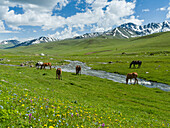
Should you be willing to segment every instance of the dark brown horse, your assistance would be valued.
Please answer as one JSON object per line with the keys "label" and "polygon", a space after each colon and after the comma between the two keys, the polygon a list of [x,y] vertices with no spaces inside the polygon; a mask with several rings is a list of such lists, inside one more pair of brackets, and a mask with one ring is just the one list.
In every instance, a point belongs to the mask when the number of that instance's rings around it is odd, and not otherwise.
{"label": "dark brown horse", "polygon": [[81,76],[81,67],[82,66],[78,65],[76,67],[76,75],[80,73]]}
{"label": "dark brown horse", "polygon": [[129,68],[131,68],[132,64],[133,65],[135,69],[135,64],[136,66],[137,64],[139,69],[142,63],[142,61],[132,61],[130,64]]}
{"label": "dark brown horse", "polygon": [[43,63],[41,66],[41,70],[44,66],[44,70],[46,66],[49,66],[51,71],[51,63]]}
{"label": "dark brown horse", "polygon": [[61,68],[57,68],[56,73],[56,80],[58,76],[59,81],[61,76],[61,81],[62,79],[62,69]]}
{"label": "dark brown horse", "polygon": [[135,78],[133,79],[135,79],[134,85],[136,82],[136,80],[138,85],[138,81],[137,76],[139,75],[135,72],[132,73],[128,73],[126,79],[126,84],[128,84],[128,82],[129,78],[131,83],[131,79]]}

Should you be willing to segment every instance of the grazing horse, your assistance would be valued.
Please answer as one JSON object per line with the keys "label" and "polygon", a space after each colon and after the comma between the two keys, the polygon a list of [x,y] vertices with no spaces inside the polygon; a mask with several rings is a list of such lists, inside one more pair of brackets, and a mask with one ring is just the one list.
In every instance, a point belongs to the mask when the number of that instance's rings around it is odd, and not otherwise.
{"label": "grazing horse", "polygon": [[137,63],[139,69],[142,63],[142,61],[132,61],[130,64],[129,68],[131,68],[132,64],[133,64],[134,68]]}
{"label": "grazing horse", "polygon": [[56,73],[56,80],[58,76],[59,81],[61,76],[61,81],[62,79],[62,69],[61,68],[57,68]]}
{"label": "grazing horse", "polygon": [[45,66],[49,66],[51,71],[51,63],[43,63],[41,66],[41,70],[43,66],[45,70]]}
{"label": "grazing horse", "polygon": [[135,78],[133,79],[135,79],[134,85],[136,82],[136,80],[138,85],[138,81],[137,76],[139,75],[135,72],[132,73],[128,73],[126,79],[126,84],[128,84],[128,82],[129,78],[131,83],[131,79]]}
{"label": "grazing horse", "polygon": [[36,66],[38,70],[40,68],[38,67],[43,65],[43,62],[38,62],[35,64],[35,68]]}
{"label": "grazing horse", "polygon": [[80,73],[81,76],[81,67],[82,66],[78,65],[76,67],[76,75]]}

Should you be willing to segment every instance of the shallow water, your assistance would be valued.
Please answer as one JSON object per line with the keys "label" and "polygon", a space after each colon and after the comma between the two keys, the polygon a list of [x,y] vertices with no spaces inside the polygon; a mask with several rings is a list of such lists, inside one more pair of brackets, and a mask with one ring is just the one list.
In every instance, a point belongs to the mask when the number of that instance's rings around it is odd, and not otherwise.
{"label": "shallow water", "polygon": [[[75,69],[76,65],[81,65],[82,69],[81,73],[87,75],[94,76],[102,78],[104,78],[117,82],[122,83],[126,83],[126,77],[127,76],[114,73],[110,73],[105,71],[98,70],[94,70],[87,66],[86,64],[79,61],[78,61],[64,60],[71,63],[67,64],[69,65],[58,66],[54,68],[60,68],[58,67],[62,68],[62,71],[66,72],[70,72],[75,73]],[[141,79],[138,78],[138,83],[141,85],[151,88],[158,88],[165,91],[170,91],[170,85],[165,84],[161,83],[154,82],[148,81]],[[134,82],[132,79],[132,83]]]}
{"label": "shallow water", "polygon": [[[53,65],[52,68],[60,68],[58,67],[62,68],[62,71],[66,72],[70,72],[75,73],[75,69],[76,65],[81,65],[82,68],[81,73],[82,74],[93,76],[95,76],[101,78],[105,78],[111,80],[115,82],[124,83],[126,83],[126,76],[124,75],[120,75],[120,74],[105,72],[107,71],[95,70],[91,69],[91,67],[88,67],[86,64],[79,61],[64,60],[67,62],[69,62],[69,64],[68,65],[58,66],[55,67]],[[164,91],[170,91],[170,85],[161,83],[153,82],[145,80],[138,78],[138,83],[141,85],[151,88],[158,88]],[[2,64],[0,64],[0,65],[15,66],[20,66],[18,65]],[[133,83],[134,83],[133,79],[132,82]],[[45,67],[48,68],[50,67]],[[129,83],[131,84],[130,81]]]}

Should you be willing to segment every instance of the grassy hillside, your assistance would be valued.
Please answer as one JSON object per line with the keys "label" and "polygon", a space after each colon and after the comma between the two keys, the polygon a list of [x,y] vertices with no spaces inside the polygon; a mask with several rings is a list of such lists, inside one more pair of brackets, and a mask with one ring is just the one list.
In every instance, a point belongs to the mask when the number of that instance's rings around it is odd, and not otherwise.
{"label": "grassy hillside", "polygon": [[138,53],[152,52],[165,51],[169,51],[170,42],[169,44],[170,36],[169,38],[170,32],[166,32],[164,33],[159,33],[147,36],[129,39],[130,40],[121,39],[101,38],[103,37],[84,39],[71,40],[66,40],[54,42],[39,44],[29,46],[25,46],[7,50],[1,50],[4,52],[15,53],[25,53],[34,54],[42,52],[51,55],[83,55],[86,53],[91,52],[95,52],[100,53],[100,51],[107,51],[105,52],[101,52],[102,55],[107,54],[107,55],[124,52],[131,53],[137,52]]}
{"label": "grassy hillside", "polygon": [[[23,67],[13,67],[0,65],[0,73],[1,77],[0,86],[0,127],[51,127],[97,127],[95,128],[102,127],[122,127],[126,128],[135,127],[169,127],[170,107],[170,93],[154,88],[149,88],[139,85],[129,85],[117,83],[109,80],[85,75],[78,76],[73,73],[69,73],[63,72],[63,81],[56,80],[55,69],[49,70],[39,70],[35,68]],[[55,66],[64,64],[68,64],[63,60],[78,60],[86,63],[95,70],[104,70],[108,72],[115,72],[121,74],[126,74],[130,72],[137,72],[140,78],[165,83],[170,85],[170,55],[169,57],[170,49],[170,32],[166,32],[126,40],[124,39],[114,39],[107,37],[107,39],[102,37],[88,39],[70,40],[65,40],[56,42],[46,43],[24,47],[20,47],[13,49],[0,50],[1,64],[13,64],[18,65],[22,63],[27,63],[27,65],[35,64],[37,61],[50,62]],[[129,65],[132,60],[140,60],[143,62],[141,68],[135,68],[129,69]],[[40,56],[40,52],[46,54],[45,56]]]}

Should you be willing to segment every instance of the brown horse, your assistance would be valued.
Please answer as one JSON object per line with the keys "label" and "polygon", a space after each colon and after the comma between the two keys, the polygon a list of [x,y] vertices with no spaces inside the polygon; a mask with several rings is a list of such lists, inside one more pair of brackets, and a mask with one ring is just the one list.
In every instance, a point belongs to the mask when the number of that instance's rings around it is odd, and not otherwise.
{"label": "brown horse", "polygon": [[51,63],[43,63],[41,66],[41,70],[43,66],[45,70],[45,66],[49,66],[51,71]]}
{"label": "brown horse", "polygon": [[126,84],[128,84],[128,82],[129,78],[131,82],[131,79],[135,78],[133,79],[135,79],[134,85],[136,82],[136,80],[138,85],[138,79],[137,78],[138,74],[135,72],[132,73],[128,73],[126,79]]}
{"label": "brown horse", "polygon": [[56,80],[58,76],[59,81],[61,76],[61,81],[62,79],[62,69],[61,68],[57,68],[56,73]]}
{"label": "brown horse", "polygon": [[76,67],[76,75],[80,73],[81,76],[81,67],[82,66],[78,65]]}

